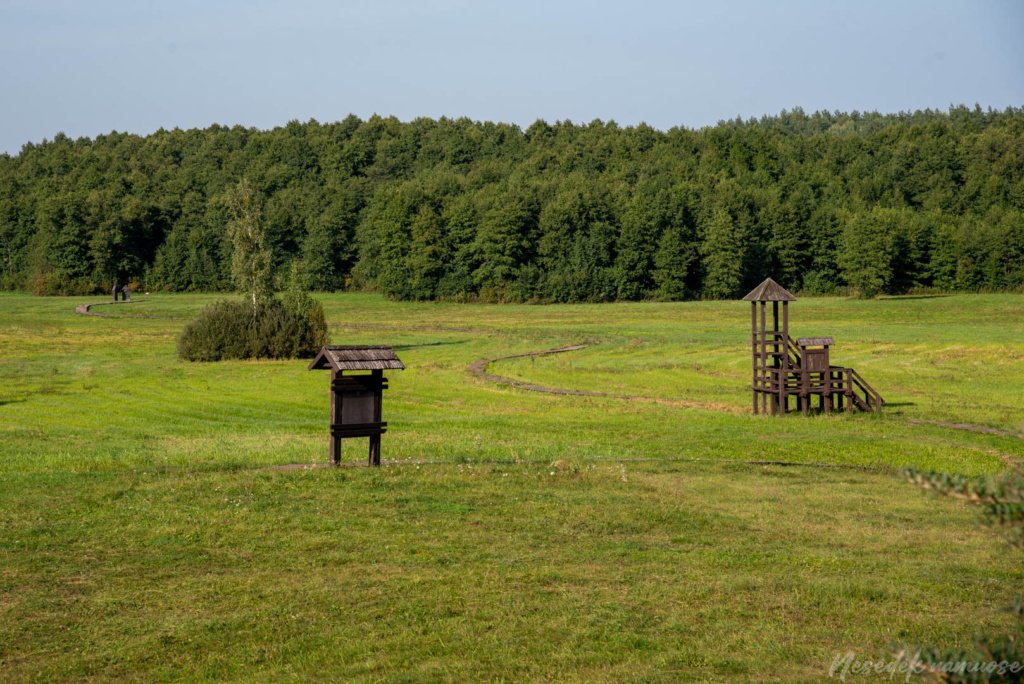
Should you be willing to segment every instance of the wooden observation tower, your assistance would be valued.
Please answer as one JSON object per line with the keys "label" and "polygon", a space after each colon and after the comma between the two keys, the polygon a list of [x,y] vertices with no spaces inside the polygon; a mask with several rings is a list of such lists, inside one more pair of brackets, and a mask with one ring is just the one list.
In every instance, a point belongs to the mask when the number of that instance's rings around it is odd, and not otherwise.
{"label": "wooden observation tower", "polygon": [[[751,303],[753,414],[781,415],[789,412],[791,396],[797,409],[806,416],[811,407],[812,397],[818,396],[818,407],[825,413],[836,410],[880,411],[885,401],[853,368],[831,365],[828,351],[835,342],[831,337],[815,337],[792,339],[789,334],[789,302],[796,301],[796,297],[769,277],[743,298]],[[770,319],[768,313],[768,302],[772,303]]]}

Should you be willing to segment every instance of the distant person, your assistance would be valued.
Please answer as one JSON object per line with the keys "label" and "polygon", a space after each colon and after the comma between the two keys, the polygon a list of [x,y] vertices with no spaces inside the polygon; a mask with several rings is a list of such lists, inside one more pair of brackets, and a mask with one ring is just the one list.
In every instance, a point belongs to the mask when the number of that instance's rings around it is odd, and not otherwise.
{"label": "distant person", "polygon": [[126,302],[131,302],[130,293],[130,287],[126,284],[122,289],[123,300]]}
{"label": "distant person", "polygon": [[115,281],[112,291],[113,299],[113,300],[116,304],[117,300],[118,302],[119,292],[120,291]]}

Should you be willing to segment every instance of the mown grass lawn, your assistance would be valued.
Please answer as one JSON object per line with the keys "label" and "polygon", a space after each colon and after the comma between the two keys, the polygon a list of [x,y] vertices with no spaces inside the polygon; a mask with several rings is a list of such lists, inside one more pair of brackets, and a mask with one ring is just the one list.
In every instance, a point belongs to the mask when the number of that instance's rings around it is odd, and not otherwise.
{"label": "mown grass lawn", "polygon": [[[1024,457],[1024,297],[1004,295],[858,301],[807,298],[794,304],[792,326],[798,335],[833,334],[835,361],[856,367],[890,402],[882,416],[842,415],[780,419],[749,416],[747,310],[741,303],[624,304],[537,307],[393,303],[369,294],[324,297],[335,343],[393,343],[409,370],[390,373],[382,469],[274,470],[272,466],[326,459],[327,373],[306,371],[304,361],[185,364],[174,359],[174,338],[186,319],[214,297],[154,295],[132,304],[96,308],[114,318],[76,316],[77,298],[43,299],[9,294],[0,297],[0,679],[523,681],[822,680],[839,651],[884,658],[893,640],[966,646],[977,631],[1008,628],[1002,606],[1023,590],[1024,568],[968,507],[921,493],[893,475],[903,465],[991,475]],[[489,382],[466,373],[472,361],[575,343],[592,345],[575,353],[495,362],[490,372],[553,387],[642,396],[633,400],[541,394]],[[363,461],[365,441],[346,444],[346,461]],[[949,422],[993,429],[997,434],[950,428]]]}

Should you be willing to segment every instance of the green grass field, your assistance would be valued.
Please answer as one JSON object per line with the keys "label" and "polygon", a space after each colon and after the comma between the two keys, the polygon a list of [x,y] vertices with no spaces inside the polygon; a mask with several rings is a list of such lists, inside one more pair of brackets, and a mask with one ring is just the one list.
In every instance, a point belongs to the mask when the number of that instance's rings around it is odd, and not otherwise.
{"label": "green grass field", "polygon": [[[981,475],[998,473],[1024,457],[1024,296],[982,295],[877,300],[803,299],[792,306],[791,331],[796,335],[834,335],[833,362],[856,367],[890,402],[883,414],[772,418],[749,414],[749,310],[743,302],[538,306],[393,303],[372,295],[324,296],[334,344],[392,343],[409,369],[389,373],[383,452],[388,467],[279,470],[271,466],[326,461],[327,372],[306,372],[306,361],[190,364],[175,360],[175,336],[212,296],[152,295],[129,305],[96,307],[106,318],[75,315],[76,305],[93,300],[2,294],[0,309],[0,680],[437,681],[821,681],[838,652],[883,659],[895,640],[955,647],[1011,624],[1001,607],[1023,590],[1024,568],[969,507],[916,490],[895,475],[903,465]],[[529,392],[467,372],[473,361],[584,343],[578,352],[494,361],[489,373],[553,388],[633,395],[633,400]],[[345,444],[346,462],[365,461],[365,439]]]}

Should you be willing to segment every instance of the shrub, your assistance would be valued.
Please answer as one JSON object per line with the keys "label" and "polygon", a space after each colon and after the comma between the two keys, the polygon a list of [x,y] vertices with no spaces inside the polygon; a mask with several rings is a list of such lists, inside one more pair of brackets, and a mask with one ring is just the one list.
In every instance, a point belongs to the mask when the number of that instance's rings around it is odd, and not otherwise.
{"label": "shrub", "polygon": [[312,356],[328,341],[327,328],[322,305],[305,293],[288,293],[284,300],[270,299],[258,304],[255,309],[249,301],[221,300],[206,307],[196,320],[186,326],[178,340],[178,354],[180,359],[192,361],[214,361],[228,359],[267,358],[296,358]]}

